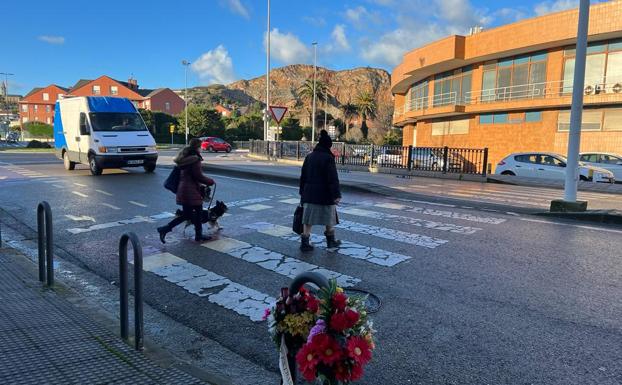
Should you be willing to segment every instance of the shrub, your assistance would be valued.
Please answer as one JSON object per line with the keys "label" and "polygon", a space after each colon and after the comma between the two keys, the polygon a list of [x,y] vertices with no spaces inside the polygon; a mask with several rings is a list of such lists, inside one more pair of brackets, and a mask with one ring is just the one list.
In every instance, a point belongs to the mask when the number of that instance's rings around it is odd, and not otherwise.
{"label": "shrub", "polygon": [[50,144],[45,142],[41,142],[37,140],[31,140],[27,145],[26,147],[29,148],[51,148],[51,146]]}

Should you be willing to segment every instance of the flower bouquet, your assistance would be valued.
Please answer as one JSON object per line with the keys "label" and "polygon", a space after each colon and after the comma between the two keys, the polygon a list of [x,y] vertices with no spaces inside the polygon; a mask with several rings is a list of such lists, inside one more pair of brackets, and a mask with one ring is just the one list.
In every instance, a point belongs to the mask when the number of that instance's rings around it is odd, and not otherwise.
{"label": "flower bouquet", "polygon": [[306,341],[298,351],[296,355],[296,360],[299,369],[305,379],[309,381],[315,380],[324,385],[348,384],[361,378],[363,374],[363,368],[371,359],[374,347],[372,323],[368,320],[363,297],[348,297],[341,288],[337,286],[335,280],[331,280],[329,286],[321,289],[319,293],[320,305],[317,321],[310,331]]}

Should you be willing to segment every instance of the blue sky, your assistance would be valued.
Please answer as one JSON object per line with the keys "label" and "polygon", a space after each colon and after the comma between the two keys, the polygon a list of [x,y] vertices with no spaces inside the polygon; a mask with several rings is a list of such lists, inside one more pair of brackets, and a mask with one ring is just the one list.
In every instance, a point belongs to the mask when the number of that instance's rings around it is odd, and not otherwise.
{"label": "blue sky", "polygon": [[[5,1],[1,7],[2,31],[0,35],[0,72],[16,73],[9,80],[9,92],[25,94],[33,87],[54,83],[64,86],[73,85],[79,78],[94,78],[103,74],[122,80],[134,75],[142,88],[170,87],[181,88],[184,83],[184,72],[181,59],[192,61],[188,79],[189,86],[223,83],[260,76],[265,73],[266,0],[189,0],[176,2],[169,0],[115,0],[99,1],[65,0],[53,1],[29,0],[25,1]],[[482,25],[485,29],[546,13],[576,7],[579,0],[526,0],[519,2],[508,0],[310,0],[272,0],[271,24],[272,60],[273,67],[297,63],[313,63],[312,41],[318,41],[318,64],[332,69],[343,69],[363,66],[380,67],[391,71],[406,51],[450,34],[465,34],[471,26]]]}

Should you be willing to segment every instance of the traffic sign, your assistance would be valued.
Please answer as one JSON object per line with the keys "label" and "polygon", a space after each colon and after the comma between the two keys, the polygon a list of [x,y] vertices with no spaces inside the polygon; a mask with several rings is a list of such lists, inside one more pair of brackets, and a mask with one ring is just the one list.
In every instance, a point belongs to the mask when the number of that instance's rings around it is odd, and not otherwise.
{"label": "traffic sign", "polygon": [[270,106],[269,108],[272,115],[275,120],[276,120],[277,124],[281,124],[280,123],[288,109],[287,107],[281,106]]}
{"label": "traffic sign", "polygon": [[170,133],[173,134],[175,130],[175,125],[171,124],[169,130],[170,128]]}

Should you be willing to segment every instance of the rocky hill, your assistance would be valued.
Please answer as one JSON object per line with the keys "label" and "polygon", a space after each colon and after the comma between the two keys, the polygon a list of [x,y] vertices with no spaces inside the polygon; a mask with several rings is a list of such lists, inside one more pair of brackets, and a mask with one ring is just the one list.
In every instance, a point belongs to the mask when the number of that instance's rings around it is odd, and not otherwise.
{"label": "rocky hill", "polygon": [[[360,92],[369,92],[374,96],[379,112],[377,122],[370,122],[370,126],[381,124],[387,120],[386,111],[392,111],[392,97],[390,91],[390,76],[388,72],[381,69],[365,67],[348,70],[336,71],[317,67],[317,79],[328,85],[329,93],[327,112],[336,118],[343,117],[338,106],[350,102],[354,103]],[[313,79],[313,65],[291,65],[272,70],[270,75],[271,87],[271,105],[286,105],[290,110],[289,116],[301,119],[302,125],[308,125],[310,117],[310,104],[299,96],[299,89],[306,79]],[[211,105],[218,103],[225,104],[233,104],[241,107],[261,104],[265,104],[265,76],[247,80],[242,80],[226,85],[214,85],[189,89],[189,98],[192,103],[197,103]],[[317,110],[324,111],[324,104],[318,101]]]}

